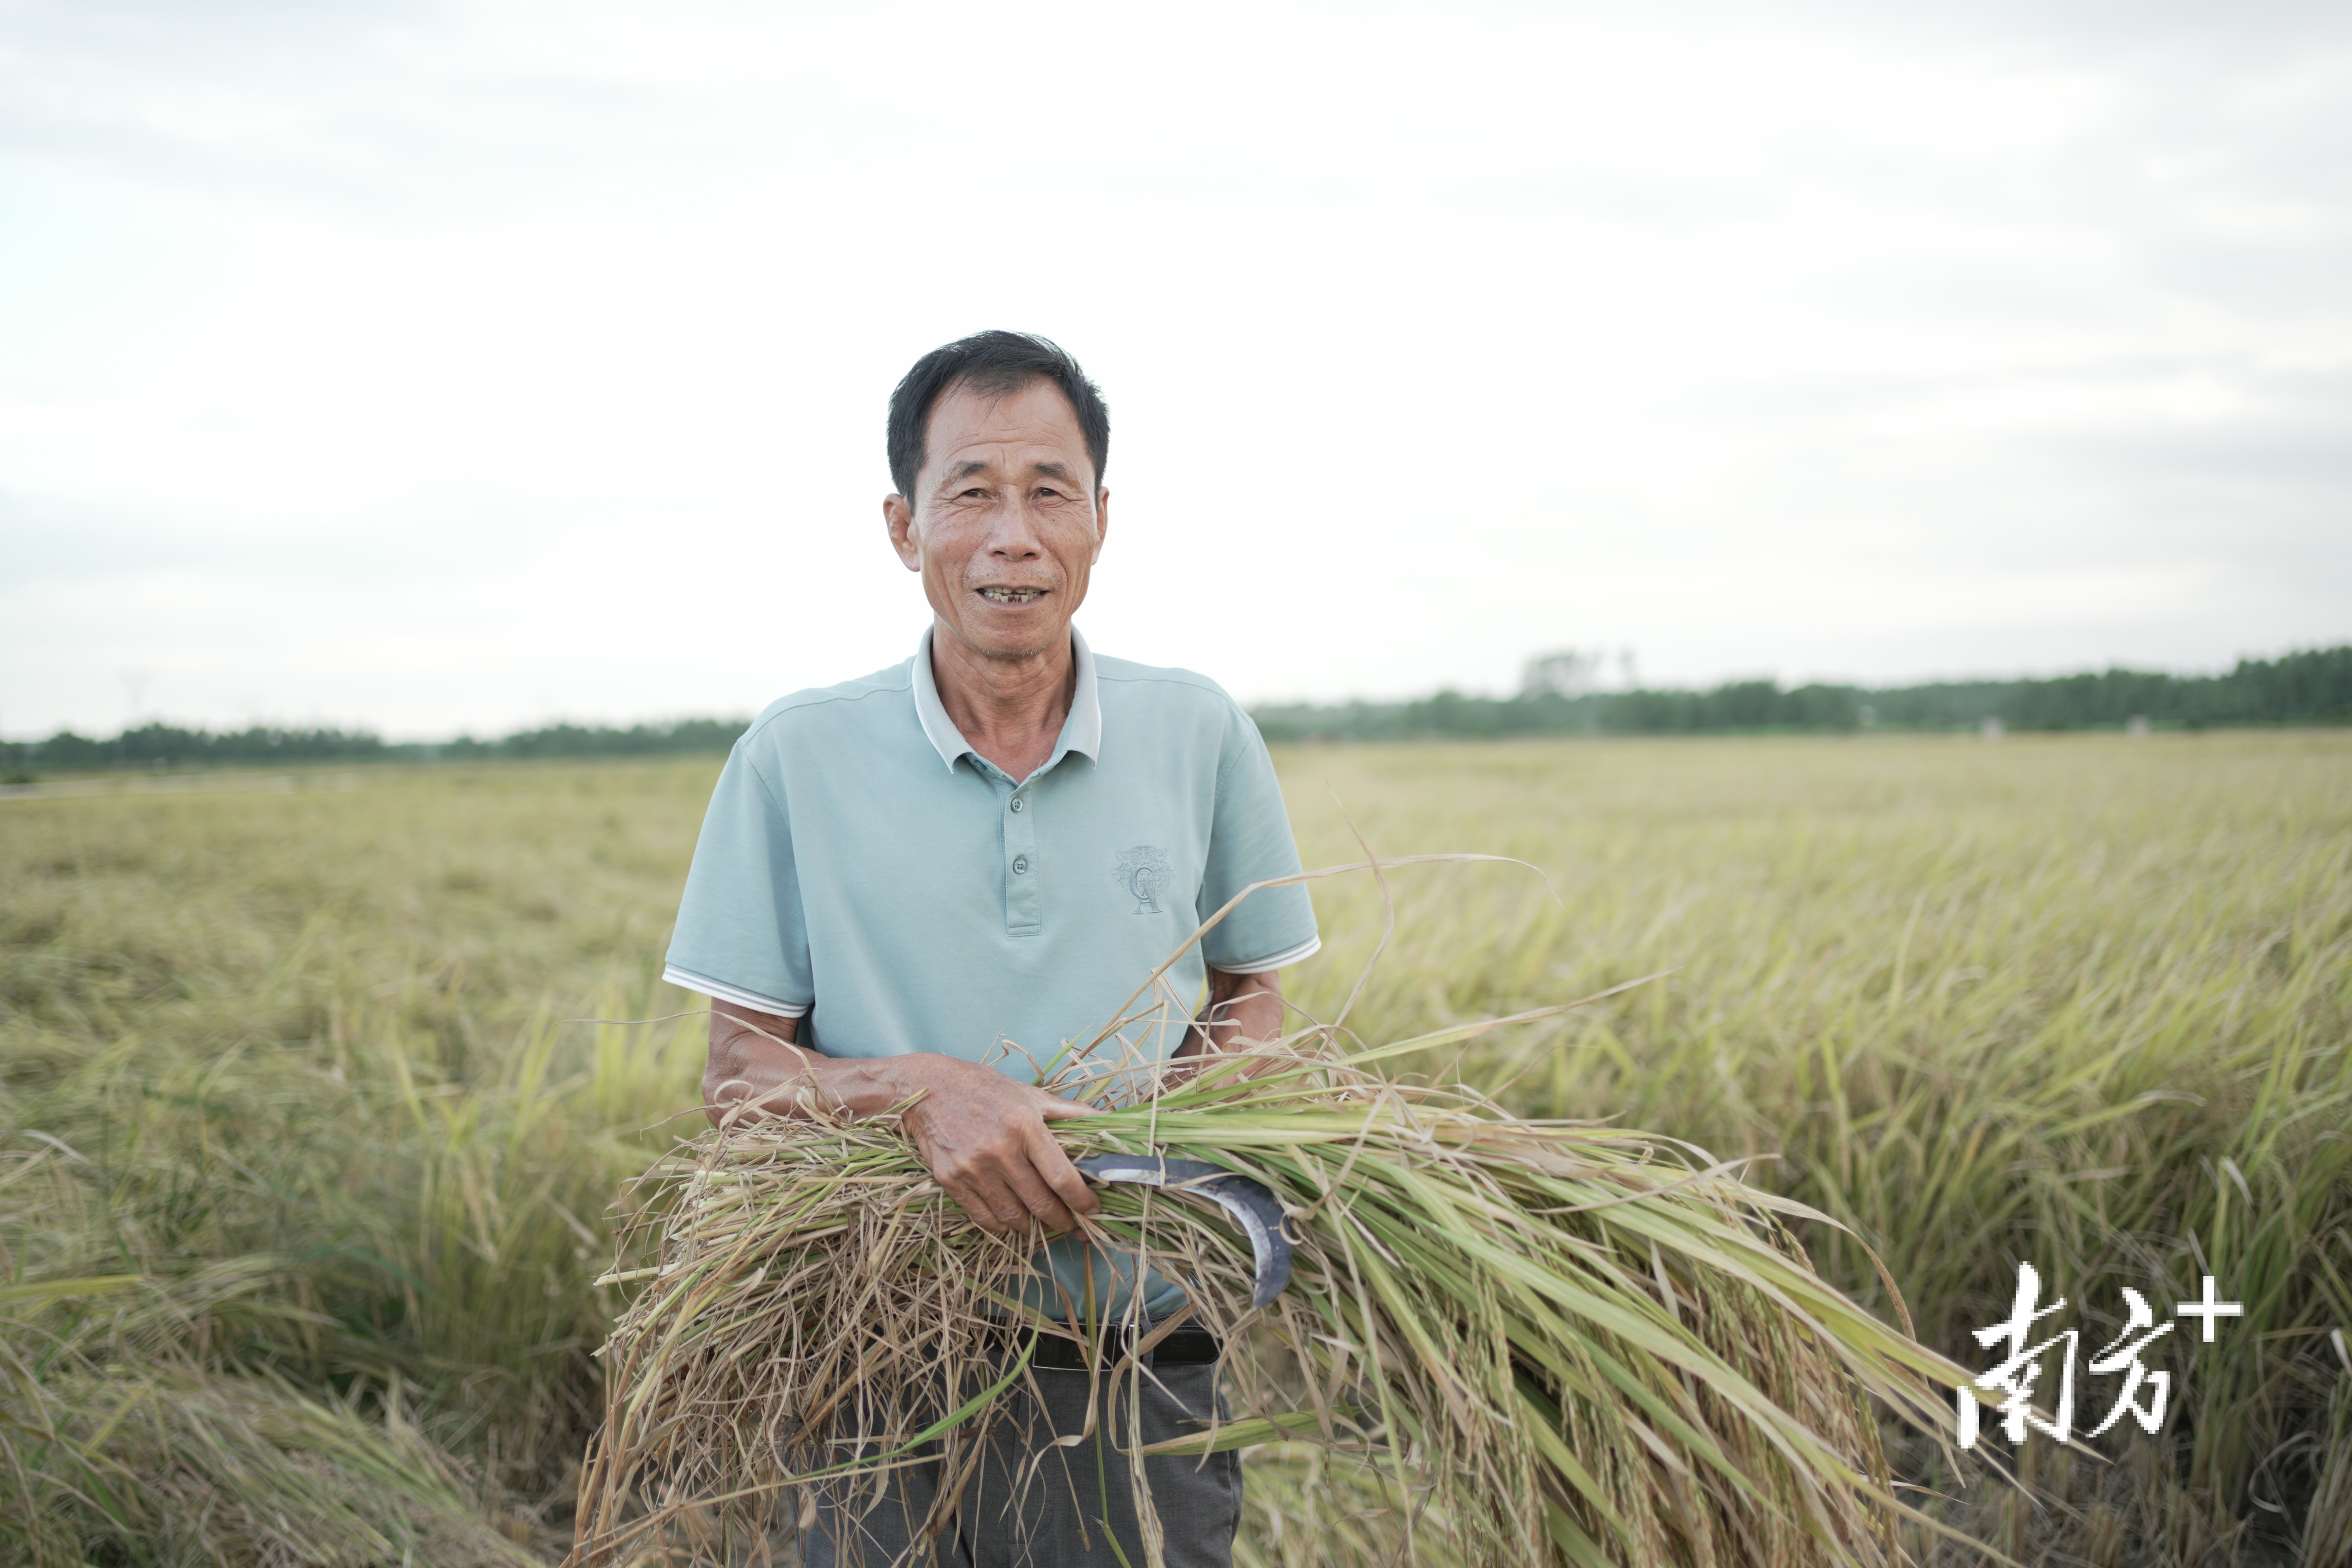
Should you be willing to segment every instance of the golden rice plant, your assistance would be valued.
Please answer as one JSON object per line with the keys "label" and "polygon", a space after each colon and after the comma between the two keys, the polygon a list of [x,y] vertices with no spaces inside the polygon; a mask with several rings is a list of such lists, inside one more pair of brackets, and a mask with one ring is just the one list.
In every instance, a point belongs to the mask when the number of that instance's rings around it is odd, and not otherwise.
{"label": "golden rice plant", "polygon": [[[485,1520],[473,1478],[410,1418],[397,1377],[371,1402],[363,1391],[306,1390],[276,1370],[209,1366],[195,1342],[236,1321],[236,1302],[283,1267],[278,1260],[257,1258],[215,1265],[171,1281],[133,1273],[0,1279],[0,1562],[35,1568],[86,1568],[97,1563],[213,1564],[216,1568],[361,1568],[425,1562],[448,1568],[523,1568],[534,1559]],[[26,1199],[68,1209],[60,1145],[26,1152],[0,1141],[0,1219]],[[253,1315],[299,1322],[299,1314],[264,1307]]]}
{"label": "golden rice plant", "polygon": [[[1898,1562],[1897,1499],[1879,1443],[1874,1405],[1927,1431],[1945,1427],[1963,1371],[1863,1310],[1815,1274],[1783,1218],[1822,1216],[1759,1191],[1685,1145],[1590,1123],[1516,1119],[1474,1090],[1395,1079],[1382,1065],[1560,1008],[1365,1047],[1335,1025],[1311,1027],[1262,1050],[1151,1074],[1137,1094],[1134,1066],[1057,1079],[1099,1112],[1052,1126],[1069,1154],[1139,1153],[1210,1161],[1260,1181],[1279,1199],[1296,1250],[1287,1289],[1253,1310],[1251,1249],[1214,1202],[1185,1190],[1109,1186],[1087,1232],[1114,1257],[1139,1257],[1188,1289],[1186,1314],[1221,1337],[1229,1417],[1154,1447],[1112,1444],[1140,1486],[1144,1457],[1303,1443],[1378,1502],[1362,1526],[1397,1544],[1443,1535],[1443,1559],[1474,1563],[1871,1564]],[[640,1287],[605,1347],[607,1411],[582,1478],[576,1563],[623,1564],[679,1540],[690,1560],[722,1560],[730,1541],[759,1538],[794,1489],[823,1480],[852,1508],[880,1500],[892,1467],[937,1456],[951,1477],[971,1462],[1044,1336],[1097,1345],[1106,1317],[1140,1314],[1136,1291],[1037,1310],[1031,1243],[980,1231],[934,1182],[892,1115],[857,1121],[803,1105],[800,1116],[736,1123],[688,1143],[650,1173],[675,1193],[652,1216],[656,1261],[614,1278]],[[1130,1353],[1106,1370],[1145,1376]],[[1145,1553],[1160,1557],[1147,1506]],[[1117,1040],[1113,1026],[1076,1056]]]}

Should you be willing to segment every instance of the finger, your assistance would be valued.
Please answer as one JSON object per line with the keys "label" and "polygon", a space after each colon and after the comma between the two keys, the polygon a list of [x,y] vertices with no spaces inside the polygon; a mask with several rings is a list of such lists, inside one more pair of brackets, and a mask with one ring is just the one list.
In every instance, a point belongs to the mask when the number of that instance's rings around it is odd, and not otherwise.
{"label": "finger", "polygon": [[1076,1117],[1099,1115],[1102,1109],[1074,1100],[1056,1097],[1041,1090],[1033,1090],[1035,1108],[1044,1120],[1055,1121]]}
{"label": "finger", "polygon": [[1092,1214],[1099,1211],[1099,1197],[1058,1143],[1041,1129],[1031,1142],[1030,1161],[1035,1173],[1070,1211],[1076,1214]]}
{"label": "finger", "polygon": [[976,1192],[968,1184],[959,1183],[947,1189],[965,1213],[972,1224],[982,1230],[993,1233],[1003,1228],[990,1202]]}
{"label": "finger", "polygon": [[1018,1142],[996,1156],[987,1173],[1002,1183],[1017,1205],[1022,1223],[1038,1223],[1057,1236],[1078,1226],[1068,1208],[1037,1171],[1025,1142]]}
{"label": "finger", "polygon": [[982,1229],[992,1232],[1004,1228],[998,1212],[1003,1205],[989,1188],[962,1173],[949,1174],[935,1173],[935,1178],[942,1189],[961,1207],[971,1221]]}
{"label": "finger", "polygon": [[1069,1208],[1030,1161],[1015,1156],[1018,1163],[1005,1172],[1011,1188],[1022,1206],[1024,1218],[1036,1223],[1054,1235],[1064,1235],[1076,1228],[1076,1222]]}
{"label": "finger", "polygon": [[935,1173],[934,1177],[940,1188],[961,1207],[971,1220],[985,1227],[990,1222],[984,1205],[980,1204],[967,1184],[960,1179],[950,1179],[940,1176]]}
{"label": "finger", "polygon": [[1021,1196],[1009,1185],[993,1175],[968,1174],[964,1183],[972,1197],[965,1205],[981,1227],[1000,1234],[1019,1232],[1030,1225],[1030,1211]]}

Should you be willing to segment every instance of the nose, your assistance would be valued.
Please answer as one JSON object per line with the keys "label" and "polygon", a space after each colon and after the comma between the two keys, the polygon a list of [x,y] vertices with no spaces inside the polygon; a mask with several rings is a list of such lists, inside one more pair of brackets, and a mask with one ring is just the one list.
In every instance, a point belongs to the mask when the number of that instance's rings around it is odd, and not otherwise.
{"label": "nose", "polygon": [[1044,553],[1037,521],[1028,497],[1016,495],[994,510],[986,550],[992,558],[1003,561],[1021,561],[1037,558]]}

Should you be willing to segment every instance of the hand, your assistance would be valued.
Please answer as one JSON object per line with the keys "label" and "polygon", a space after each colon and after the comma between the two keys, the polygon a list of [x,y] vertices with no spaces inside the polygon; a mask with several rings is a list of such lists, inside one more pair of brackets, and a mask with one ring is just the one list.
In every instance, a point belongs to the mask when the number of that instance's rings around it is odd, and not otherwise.
{"label": "hand", "polygon": [[803,1115],[803,1100],[856,1116],[878,1115],[916,1100],[901,1121],[934,1177],[983,1229],[1018,1233],[1037,1225],[1060,1235],[1077,1227],[1075,1215],[1098,1212],[1098,1199],[1046,1130],[1045,1121],[1093,1113],[1087,1106],[1015,1082],[991,1068],[929,1052],[873,1058],[831,1058],[797,1045],[798,1022],[715,1001],[703,1095],[714,1125],[732,1115]]}
{"label": "hand", "polygon": [[1047,1130],[1047,1121],[1093,1114],[1091,1108],[1013,1081],[992,1068],[945,1056],[924,1054],[891,1059],[922,1096],[902,1117],[903,1125],[938,1182],[983,1230],[1014,1235],[1036,1226],[1058,1236],[1077,1228],[1076,1215],[1097,1213],[1100,1202]]}

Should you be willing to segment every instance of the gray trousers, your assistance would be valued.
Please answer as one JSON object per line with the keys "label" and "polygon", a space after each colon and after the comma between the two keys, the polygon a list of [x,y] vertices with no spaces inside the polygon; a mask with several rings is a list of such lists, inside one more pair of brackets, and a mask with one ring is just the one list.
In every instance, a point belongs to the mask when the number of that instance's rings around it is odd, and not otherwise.
{"label": "gray trousers", "polygon": [[[941,1568],[1146,1568],[1131,1484],[1129,1397],[1139,1389],[1141,1438],[1148,1445],[1198,1433],[1217,1400],[1213,1364],[1164,1366],[1136,1378],[1047,1368],[1033,1369],[1035,1394],[1024,1383],[1006,1394],[1007,1409],[958,1503],[954,1521],[928,1552],[909,1551],[941,1483],[938,1460],[890,1473],[891,1496],[861,1516],[821,1495],[814,1526],[803,1539],[804,1568],[880,1568],[899,1562]],[[1150,1500],[1160,1522],[1167,1568],[1229,1568],[1243,1495],[1239,1456],[1229,1452],[1205,1457],[1150,1457],[1144,1462]],[[1047,1447],[1053,1438],[1084,1431],[1089,1382],[1097,1384],[1095,1429],[1085,1440],[1066,1447]]]}

